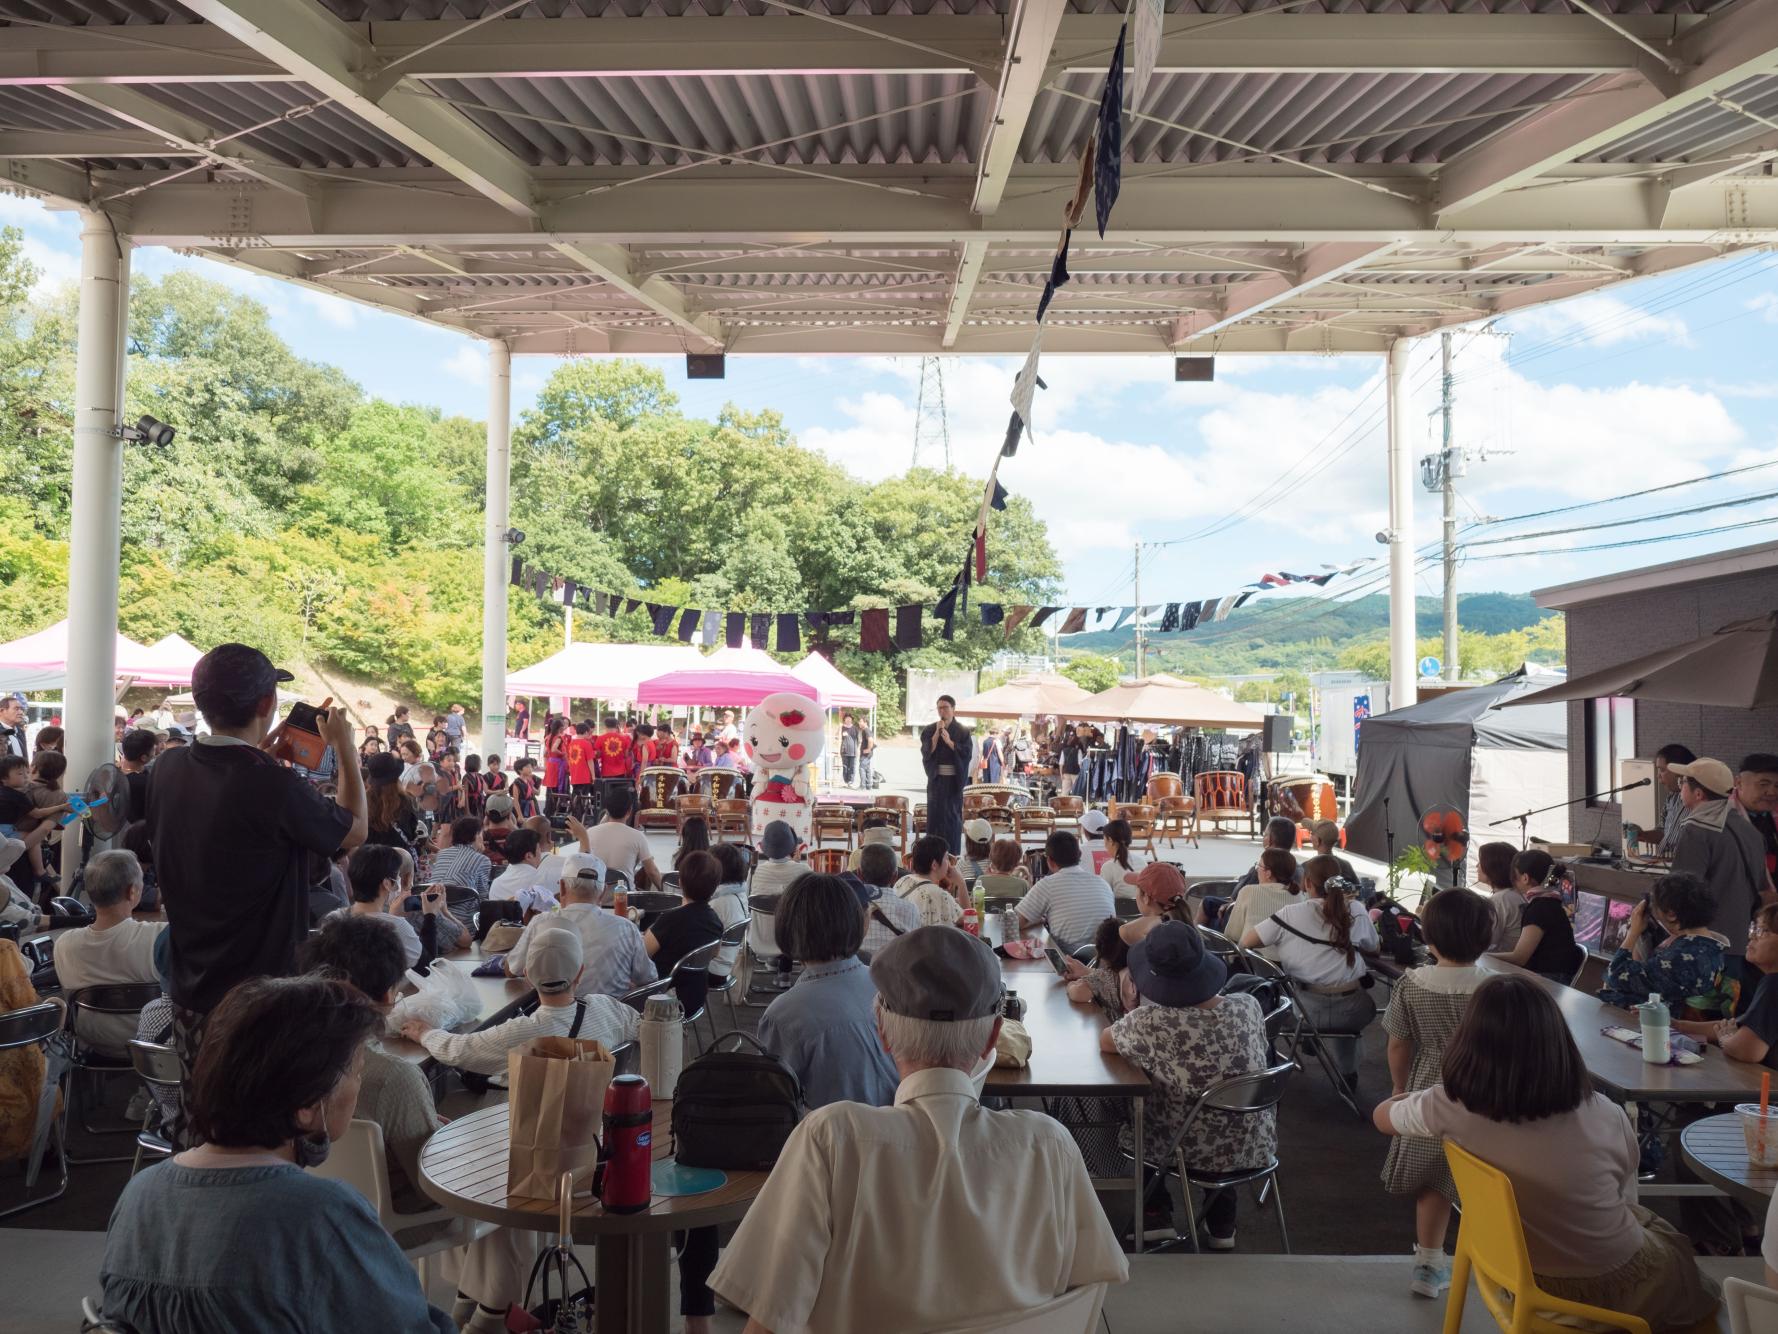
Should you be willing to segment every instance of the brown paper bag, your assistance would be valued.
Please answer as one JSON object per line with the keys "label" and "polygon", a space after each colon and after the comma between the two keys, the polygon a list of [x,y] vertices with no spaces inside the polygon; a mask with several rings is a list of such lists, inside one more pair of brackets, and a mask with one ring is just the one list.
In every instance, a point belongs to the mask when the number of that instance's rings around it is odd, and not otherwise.
{"label": "brown paper bag", "polygon": [[598,1143],[605,1091],[616,1071],[612,1054],[599,1042],[546,1035],[508,1053],[509,1158],[508,1194],[522,1198],[557,1199],[562,1173],[572,1172],[577,1194],[589,1191],[598,1159]]}

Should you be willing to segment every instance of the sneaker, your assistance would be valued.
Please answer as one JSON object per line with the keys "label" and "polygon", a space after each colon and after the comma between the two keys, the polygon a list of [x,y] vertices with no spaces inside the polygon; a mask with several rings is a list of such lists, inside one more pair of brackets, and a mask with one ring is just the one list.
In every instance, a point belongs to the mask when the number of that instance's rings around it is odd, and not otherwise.
{"label": "sneaker", "polygon": [[1208,1224],[1203,1228],[1202,1243],[1206,1250],[1224,1252],[1233,1251],[1236,1246],[1236,1235],[1234,1225],[1230,1224],[1225,1230],[1220,1231],[1212,1228]]}
{"label": "sneaker", "polygon": [[132,1095],[125,1111],[125,1119],[135,1123],[141,1123],[145,1120],[150,1104],[150,1096],[146,1087],[138,1087]]}
{"label": "sneaker", "polygon": [[1448,1260],[1440,1264],[1416,1264],[1412,1270],[1411,1291],[1416,1295],[1432,1299],[1442,1296],[1451,1286],[1451,1268]]}
{"label": "sneaker", "polygon": [[1171,1239],[1177,1235],[1171,1208],[1163,1205],[1151,1205],[1144,1208],[1142,1238],[1143,1242],[1167,1240]]}

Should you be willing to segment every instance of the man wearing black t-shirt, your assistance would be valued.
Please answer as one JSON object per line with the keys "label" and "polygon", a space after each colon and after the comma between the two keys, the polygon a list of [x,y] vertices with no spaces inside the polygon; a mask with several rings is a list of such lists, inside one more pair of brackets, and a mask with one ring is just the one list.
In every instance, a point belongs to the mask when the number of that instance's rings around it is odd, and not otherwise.
{"label": "man wearing black t-shirt", "polygon": [[[169,921],[168,990],[174,1009],[174,1044],[188,1077],[206,1016],[232,987],[248,978],[295,973],[298,947],[308,934],[308,889],[328,856],[363,842],[367,831],[365,795],[359,765],[341,766],[336,797],[329,800],[271,753],[281,728],[274,726],[278,682],[291,680],[255,648],[233,643],[220,645],[204,656],[194,668],[193,694],[212,731],[192,746],[168,751],[154,763],[148,787],[147,817],[156,871]],[[342,708],[320,715],[321,738],[342,754],[354,747],[351,725]]]}

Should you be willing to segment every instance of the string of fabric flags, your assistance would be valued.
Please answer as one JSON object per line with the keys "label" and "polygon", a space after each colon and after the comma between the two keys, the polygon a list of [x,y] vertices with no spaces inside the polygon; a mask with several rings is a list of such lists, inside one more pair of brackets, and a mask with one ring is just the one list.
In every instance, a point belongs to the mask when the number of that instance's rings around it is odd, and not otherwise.
{"label": "string of fabric flags", "polygon": [[1157,62],[1162,33],[1164,0],[1130,0],[1101,90],[1094,126],[1082,150],[1075,192],[1063,206],[1059,240],[1035,313],[1036,329],[1027,356],[1013,383],[1010,416],[1002,446],[991,467],[972,539],[972,551],[957,581],[966,607],[969,583],[987,578],[986,538],[990,509],[1004,507],[992,503],[997,494],[1004,496],[997,477],[1001,462],[1016,455],[1022,436],[1033,434],[1033,400],[1038,389],[1047,387],[1038,373],[1046,318],[1057,291],[1071,280],[1068,258],[1073,232],[1084,216],[1088,195],[1092,196],[1098,233],[1102,240],[1121,189],[1121,166],[1123,153],[1126,34],[1132,38],[1129,86],[1131,114],[1140,107]]}
{"label": "string of fabric flags", "polygon": [[[520,556],[512,557],[511,584],[552,602],[611,617],[645,611],[655,636],[713,644],[720,640],[735,649],[746,643],[783,652],[801,652],[804,625],[822,640],[830,630],[857,625],[862,652],[906,651],[923,647],[927,614],[942,623],[942,638],[953,640],[958,616],[967,610],[961,603],[962,586],[956,585],[935,602],[861,610],[784,612],[732,611],[683,607],[604,591],[526,564]],[[978,616],[983,627],[1002,626],[1004,640],[1026,623],[1039,629],[1056,615],[1065,613],[1056,634],[1085,632],[1089,613],[1097,630],[1114,611],[1118,619],[1108,628],[1115,632],[1139,614],[1146,621],[1158,612],[1161,618],[1156,633],[1182,632],[1223,620],[1257,593],[1296,584],[1323,586],[1372,562],[1367,560],[1310,574],[1268,572],[1236,592],[1217,597],[1131,606],[1070,607],[978,602]],[[1004,489],[996,495],[996,509],[1005,507]]]}

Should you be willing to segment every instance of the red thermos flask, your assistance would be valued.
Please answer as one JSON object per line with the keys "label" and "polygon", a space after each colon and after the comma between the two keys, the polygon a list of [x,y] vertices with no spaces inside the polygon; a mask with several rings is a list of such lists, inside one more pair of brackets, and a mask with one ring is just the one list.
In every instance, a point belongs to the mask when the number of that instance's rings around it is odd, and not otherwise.
{"label": "red thermos flask", "polygon": [[605,1210],[616,1213],[640,1212],[648,1208],[652,1197],[652,1101],[650,1087],[642,1077],[633,1074],[616,1076],[608,1086],[604,1102],[603,1133],[606,1158],[601,1202]]}

